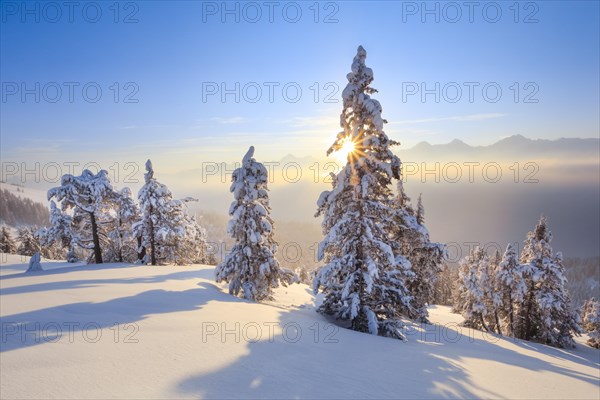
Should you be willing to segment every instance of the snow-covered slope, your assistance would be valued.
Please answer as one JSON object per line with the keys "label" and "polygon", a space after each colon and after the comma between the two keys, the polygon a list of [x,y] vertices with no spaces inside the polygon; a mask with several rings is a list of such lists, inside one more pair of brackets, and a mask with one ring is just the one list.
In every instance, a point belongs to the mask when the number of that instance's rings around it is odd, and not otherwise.
{"label": "snow-covered slope", "polygon": [[35,202],[43,204],[48,204],[47,195],[47,191],[39,189],[11,184],[3,182],[0,182],[0,189],[7,190],[12,194],[19,197],[26,199],[30,199]]}
{"label": "snow-covered slope", "polygon": [[213,267],[196,265],[187,267],[158,267],[112,264],[93,266],[43,262],[46,272],[24,274],[27,259],[1,254],[0,309],[2,332],[0,355],[0,398],[401,398],[600,398],[599,351],[583,345],[574,350],[565,350],[490,336],[457,327],[461,319],[446,307],[432,307],[432,319],[436,324],[414,329],[407,343],[335,328],[314,311],[312,292],[306,285],[297,285],[277,290],[275,303],[253,304],[230,296],[213,281]]}

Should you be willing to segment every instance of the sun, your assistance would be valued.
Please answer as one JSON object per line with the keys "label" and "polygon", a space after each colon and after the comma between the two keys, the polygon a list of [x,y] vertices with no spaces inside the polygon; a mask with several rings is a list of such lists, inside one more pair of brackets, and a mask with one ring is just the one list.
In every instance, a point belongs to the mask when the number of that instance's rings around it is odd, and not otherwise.
{"label": "sun", "polygon": [[355,151],[355,145],[353,141],[349,138],[344,138],[341,146],[335,153],[335,155],[342,164],[346,163],[348,159],[348,156]]}

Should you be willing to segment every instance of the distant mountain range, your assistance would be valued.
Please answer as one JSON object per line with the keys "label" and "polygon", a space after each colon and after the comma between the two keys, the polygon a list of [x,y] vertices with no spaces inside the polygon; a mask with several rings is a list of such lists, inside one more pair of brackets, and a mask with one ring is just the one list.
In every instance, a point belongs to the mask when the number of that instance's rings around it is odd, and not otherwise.
{"label": "distant mountain range", "polygon": [[[478,158],[523,159],[559,159],[567,157],[576,157],[577,161],[598,161],[600,153],[600,138],[561,138],[556,140],[538,139],[530,139],[520,135],[514,135],[487,146],[471,146],[460,140],[456,139],[446,144],[437,144],[433,145],[426,142],[421,142],[411,148],[398,150],[399,155],[415,160],[422,158],[428,159],[435,158]],[[566,159],[565,164],[575,160]]]}
{"label": "distant mountain range", "polygon": [[[520,135],[515,135],[500,140],[490,145],[484,146],[472,146],[459,139],[455,139],[445,144],[431,144],[425,141],[419,143],[413,147],[407,148],[401,145],[393,150],[404,161],[411,161],[415,162],[424,161],[460,160],[511,161],[532,161],[542,160],[561,161],[567,164],[596,163],[600,162],[600,138],[562,138],[554,140],[540,139],[530,139]],[[292,154],[288,154],[277,162],[283,164],[293,162],[303,166],[308,166],[322,158],[319,154],[315,156],[297,157]],[[335,156],[326,159],[336,162]]]}

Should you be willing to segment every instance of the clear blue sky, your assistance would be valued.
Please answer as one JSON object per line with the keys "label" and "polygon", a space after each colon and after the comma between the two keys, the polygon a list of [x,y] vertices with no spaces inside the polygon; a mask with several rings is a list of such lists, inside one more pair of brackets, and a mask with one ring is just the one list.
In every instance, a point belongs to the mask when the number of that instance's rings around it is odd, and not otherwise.
{"label": "clear blue sky", "polygon": [[[237,160],[245,151],[245,146],[256,143],[272,160],[291,152],[299,156],[323,153],[335,134],[341,105],[338,101],[357,46],[362,43],[368,53],[367,63],[374,71],[377,94],[389,123],[387,133],[409,146],[423,140],[440,144],[458,138],[473,144],[489,144],[505,136],[520,134],[533,138],[597,137],[599,133],[599,2],[521,2],[517,17],[512,2],[499,2],[502,14],[497,23],[485,21],[495,19],[496,9],[481,10],[486,2],[478,3],[469,23],[469,10],[461,5],[461,17],[453,24],[457,10],[440,2],[439,24],[433,15],[422,15],[422,2],[383,2],[349,1],[319,3],[319,23],[315,23],[314,2],[298,2],[303,13],[297,23],[288,22],[296,17],[296,8],[279,2],[269,23],[269,10],[260,0],[261,16],[255,24],[256,9],[238,2],[240,23],[230,14],[221,22],[222,2],[174,2],[148,1],[121,3],[117,17],[111,2],[98,2],[102,15],[97,23],[87,22],[95,17],[95,7],[87,7],[87,21],[80,6],[74,10],[72,23],[66,7],[55,24],[56,11],[36,2],[27,3],[34,14],[23,14],[21,2],[3,2],[0,45],[2,92],[1,139],[3,160],[66,159],[92,154],[98,159],[166,156],[178,161],[193,158]],[[262,97],[254,104],[229,94],[223,104],[218,94],[203,101],[203,82],[225,83],[229,88],[255,81],[262,87]],[[456,81],[462,88],[462,99],[454,103],[429,95],[423,104],[418,94],[402,99],[408,81],[432,87]],[[104,91],[101,100],[93,104],[84,100],[81,87],[93,81]],[[483,99],[481,87],[495,81],[504,93],[496,104]],[[284,100],[281,87],[294,81],[303,91],[297,104]],[[15,84],[34,88],[39,81],[41,101],[36,103],[33,95],[11,94]],[[472,104],[464,82],[478,82]],[[62,95],[56,103],[46,101],[57,96],[51,81],[63,87]],[[123,103],[124,97],[137,86],[136,103]],[[73,103],[69,102],[66,82],[76,82]],[[277,82],[272,103],[265,82]],[[536,90],[537,103],[523,103],[526,95]],[[520,82],[519,103],[514,102],[514,82]],[[338,104],[324,102],[327,93],[335,93]],[[120,83],[119,101],[114,103],[114,82]],[[314,102],[314,82],[320,86],[319,98]],[[130,13],[138,23],[122,23]],[[339,22],[323,23],[329,14]],[[248,87],[247,97],[255,97],[254,88]],[[456,96],[450,84],[447,96]],[[528,17],[539,22],[524,23]],[[129,81],[136,86],[123,87]]]}

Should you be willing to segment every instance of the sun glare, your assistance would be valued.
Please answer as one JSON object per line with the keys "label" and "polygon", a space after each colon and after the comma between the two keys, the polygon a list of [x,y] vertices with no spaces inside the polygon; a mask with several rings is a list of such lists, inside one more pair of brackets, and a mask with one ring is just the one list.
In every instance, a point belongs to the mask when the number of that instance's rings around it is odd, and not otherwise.
{"label": "sun glare", "polygon": [[343,141],[343,142],[342,146],[340,148],[335,154],[339,161],[344,165],[347,161],[348,155],[350,154],[355,150],[355,146],[353,141],[349,138],[348,138]]}

